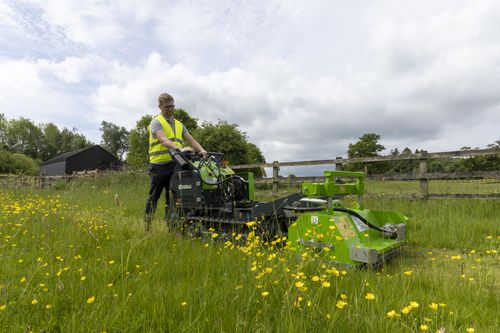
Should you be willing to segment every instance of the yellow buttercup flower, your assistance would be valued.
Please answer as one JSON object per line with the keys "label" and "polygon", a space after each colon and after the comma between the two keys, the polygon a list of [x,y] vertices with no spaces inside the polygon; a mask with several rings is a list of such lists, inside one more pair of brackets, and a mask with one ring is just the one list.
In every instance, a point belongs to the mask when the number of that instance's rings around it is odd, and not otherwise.
{"label": "yellow buttercup flower", "polygon": [[327,281],[323,281],[322,284],[322,286],[326,288],[330,287],[330,282]]}
{"label": "yellow buttercup flower", "polygon": [[88,298],[86,302],[88,303],[86,304],[92,304],[95,300],[95,296],[92,296]]}
{"label": "yellow buttercup flower", "polygon": [[267,297],[269,294],[269,292],[267,291],[265,291],[261,293],[262,297]]}
{"label": "yellow buttercup flower", "polygon": [[33,299],[31,303],[33,305],[35,305],[39,302],[35,299]]}
{"label": "yellow buttercup flower", "polygon": [[416,301],[411,301],[410,303],[410,307],[413,308],[417,308],[419,307],[419,303],[415,302]]}
{"label": "yellow buttercup flower", "polygon": [[375,295],[372,293],[367,293],[365,296],[365,298],[369,301],[373,300],[375,299]]}
{"label": "yellow buttercup flower", "polygon": [[405,307],[400,311],[404,314],[407,315],[412,309],[412,307],[410,306],[406,307]]}
{"label": "yellow buttercup flower", "polygon": [[438,310],[438,304],[434,303],[430,303],[432,304],[429,304],[429,307],[434,310]]}
{"label": "yellow buttercup flower", "polygon": [[387,315],[388,318],[394,318],[397,314],[395,310],[392,310],[388,312]]}
{"label": "yellow buttercup flower", "polygon": [[246,222],[246,225],[249,227],[251,227],[255,225],[257,223],[254,221],[248,221],[250,222]]}
{"label": "yellow buttercup flower", "polygon": [[422,331],[427,331],[428,330],[428,326],[424,324],[420,325],[419,329]]}
{"label": "yellow buttercup flower", "polygon": [[340,309],[344,308],[347,304],[348,303],[341,300],[338,300],[336,304],[336,307]]}
{"label": "yellow buttercup flower", "polygon": [[298,288],[302,288],[304,285],[305,284],[301,281],[297,281],[295,284],[296,287]]}
{"label": "yellow buttercup flower", "polygon": [[406,276],[411,276],[413,273],[413,271],[405,271],[402,273]]}

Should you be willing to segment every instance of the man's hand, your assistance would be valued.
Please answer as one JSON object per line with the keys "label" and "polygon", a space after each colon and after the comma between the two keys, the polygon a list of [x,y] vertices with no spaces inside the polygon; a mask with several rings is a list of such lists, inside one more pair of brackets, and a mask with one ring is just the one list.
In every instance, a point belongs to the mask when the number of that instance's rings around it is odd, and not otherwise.
{"label": "man's hand", "polygon": [[195,150],[193,148],[188,146],[189,147],[184,147],[179,150],[182,152],[189,152],[187,151],[191,152]]}
{"label": "man's hand", "polygon": [[203,149],[199,151],[199,155],[200,154],[204,157],[206,157],[208,154],[206,150]]}

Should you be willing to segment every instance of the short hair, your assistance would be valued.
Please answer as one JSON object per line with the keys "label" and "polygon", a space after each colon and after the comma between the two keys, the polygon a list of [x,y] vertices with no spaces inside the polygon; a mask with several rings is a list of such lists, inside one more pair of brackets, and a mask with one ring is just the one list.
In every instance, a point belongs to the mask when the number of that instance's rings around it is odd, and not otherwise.
{"label": "short hair", "polygon": [[159,95],[158,99],[158,103],[160,103],[164,101],[167,102],[173,102],[174,100],[172,96],[170,94],[166,93],[163,93]]}

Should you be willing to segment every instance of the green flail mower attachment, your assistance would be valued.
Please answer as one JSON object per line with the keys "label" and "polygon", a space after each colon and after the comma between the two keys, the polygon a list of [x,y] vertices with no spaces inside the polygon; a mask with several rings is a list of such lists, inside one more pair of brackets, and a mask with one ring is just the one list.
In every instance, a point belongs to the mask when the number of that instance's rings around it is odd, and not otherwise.
{"label": "green flail mower attachment", "polygon": [[[306,182],[302,183],[302,193],[306,198],[301,201],[307,205],[291,208],[293,212],[298,214],[297,219],[288,229],[288,238],[293,249],[300,253],[307,250],[304,248],[312,249],[316,252],[325,260],[340,264],[351,266],[379,266],[399,251],[401,247],[406,241],[406,229],[407,217],[397,212],[364,209],[363,201],[364,187],[364,172],[324,171],[325,183]],[[352,208],[343,207],[339,199],[348,195],[357,195],[357,201]],[[346,178],[355,180],[355,182],[343,182]]]}

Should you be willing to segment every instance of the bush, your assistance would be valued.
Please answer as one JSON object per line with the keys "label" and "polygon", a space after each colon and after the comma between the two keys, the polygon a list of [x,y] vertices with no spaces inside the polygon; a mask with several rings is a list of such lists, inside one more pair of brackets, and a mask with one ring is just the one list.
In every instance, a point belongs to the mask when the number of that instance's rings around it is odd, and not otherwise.
{"label": "bush", "polygon": [[29,157],[25,155],[17,153],[13,154],[4,150],[0,150],[0,173],[11,174],[36,175],[38,171],[39,167],[35,161]]}

